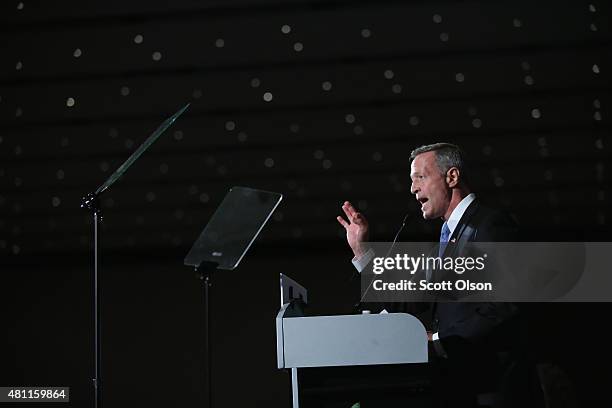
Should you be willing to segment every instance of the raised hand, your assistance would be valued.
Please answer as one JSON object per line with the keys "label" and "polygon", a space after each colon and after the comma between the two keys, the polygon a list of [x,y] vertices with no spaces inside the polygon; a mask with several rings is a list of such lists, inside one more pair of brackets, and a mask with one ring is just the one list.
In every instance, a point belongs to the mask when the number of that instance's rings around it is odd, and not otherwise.
{"label": "raised hand", "polygon": [[367,219],[353,207],[350,202],[346,201],[342,206],[342,209],[347,217],[348,221],[341,216],[337,217],[338,222],[345,228],[346,232],[347,241],[355,256],[355,257],[360,258],[366,251],[364,244],[368,239],[369,228]]}

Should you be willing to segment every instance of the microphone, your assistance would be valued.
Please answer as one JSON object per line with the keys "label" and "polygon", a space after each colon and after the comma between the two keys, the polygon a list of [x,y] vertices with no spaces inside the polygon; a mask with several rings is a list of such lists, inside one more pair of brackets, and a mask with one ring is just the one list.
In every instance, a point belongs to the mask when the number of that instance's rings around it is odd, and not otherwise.
{"label": "microphone", "polygon": [[408,220],[412,219],[413,215],[413,213],[407,213],[404,217],[402,223],[393,240],[390,248],[386,255],[387,257],[394,247],[400,234],[403,230]]}
{"label": "microphone", "polygon": [[[409,212],[405,214],[400,227],[397,232],[394,238],[390,247],[385,256],[385,259],[390,254],[394,247],[396,243],[399,236],[405,227],[408,221],[414,217],[414,214]],[[368,292],[374,282],[373,278],[368,287],[364,292],[360,299],[360,301],[353,306],[357,309],[362,305],[362,301]]]}

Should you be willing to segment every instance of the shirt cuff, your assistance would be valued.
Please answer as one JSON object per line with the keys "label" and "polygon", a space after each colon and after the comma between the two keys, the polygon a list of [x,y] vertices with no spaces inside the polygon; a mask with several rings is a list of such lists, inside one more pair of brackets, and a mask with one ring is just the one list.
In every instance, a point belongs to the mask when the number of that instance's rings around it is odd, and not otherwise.
{"label": "shirt cuff", "polygon": [[359,273],[361,273],[371,261],[376,253],[374,251],[371,247],[367,252],[360,257],[359,258],[355,257],[352,259],[352,263]]}
{"label": "shirt cuff", "polygon": [[432,334],[432,341],[434,349],[439,357],[445,358],[449,358],[448,357],[443,347],[439,337],[439,332],[436,332]]}

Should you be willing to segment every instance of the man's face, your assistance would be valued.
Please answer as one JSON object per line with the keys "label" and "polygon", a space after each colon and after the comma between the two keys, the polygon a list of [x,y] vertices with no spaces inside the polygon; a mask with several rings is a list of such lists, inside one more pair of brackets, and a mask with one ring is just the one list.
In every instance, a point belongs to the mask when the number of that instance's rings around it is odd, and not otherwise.
{"label": "man's face", "polygon": [[452,191],[448,186],[446,182],[446,177],[441,172],[436,162],[435,151],[430,151],[417,155],[411,164],[411,171],[410,176],[412,181],[411,190],[421,205],[421,209],[424,219],[433,219],[443,217],[450,205]]}

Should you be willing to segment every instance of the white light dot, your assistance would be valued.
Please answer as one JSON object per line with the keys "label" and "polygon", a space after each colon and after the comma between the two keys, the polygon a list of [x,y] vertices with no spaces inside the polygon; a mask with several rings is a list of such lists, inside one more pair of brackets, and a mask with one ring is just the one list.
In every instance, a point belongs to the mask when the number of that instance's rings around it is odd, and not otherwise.
{"label": "white light dot", "polygon": [[227,131],[231,131],[235,130],[236,124],[235,126],[235,122],[231,121],[227,121],[225,124],[225,128]]}
{"label": "white light dot", "polygon": [[391,70],[389,69],[384,71],[384,77],[387,79],[392,79],[394,76],[394,72]]}
{"label": "white light dot", "polygon": [[371,31],[367,28],[365,28],[361,30],[361,36],[364,38],[370,38],[372,34]]}
{"label": "white light dot", "polygon": [[225,46],[225,42],[224,39],[220,38],[217,38],[215,42],[215,47],[219,48],[223,48]]}
{"label": "white light dot", "polygon": [[326,159],[322,161],[322,167],[326,170],[332,167],[332,163],[331,160],[327,159]]}
{"label": "white light dot", "polygon": [[462,73],[457,73],[455,76],[455,80],[460,83],[463,82],[464,82],[465,78],[464,74]]}
{"label": "white light dot", "polygon": [[73,55],[75,58],[79,58],[82,54],[82,50],[80,48],[76,48],[73,53]]}
{"label": "white light dot", "polygon": [[182,131],[180,130],[176,130],[173,134],[174,139],[177,141],[178,141],[182,140],[184,135]]}
{"label": "white light dot", "polygon": [[143,43],[144,38],[143,35],[139,34],[138,34],[133,38],[134,43],[139,44]]}
{"label": "white light dot", "polygon": [[472,120],[472,126],[475,128],[480,128],[482,125],[482,121],[478,118],[476,118]]}
{"label": "white light dot", "polygon": [[354,134],[357,135],[362,135],[364,132],[364,130],[362,126],[356,125],[353,129]]}
{"label": "white light dot", "polygon": [[266,102],[268,102],[272,101],[273,97],[273,94],[269,92],[265,92],[263,95],[263,100]]}
{"label": "white light dot", "polygon": [[301,52],[303,49],[303,44],[300,42],[296,42],[293,47],[293,49],[297,52]]}
{"label": "white light dot", "polygon": [[382,159],[382,154],[379,152],[374,152],[372,156],[372,159],[377,162],[380,162]]}
{"label": "white light dot", "polygon": [[274,166],[274,160],[271,158],[266,158],[264,162],[264,166],[268,168],[270,168]]}
{"label": "white light dot", "polygon": [[602,116],[600,112],[598,111],[597,110],[594,114],[594,120],[599,121],[603,120],[602,119]]}
{"label": "white light dot", "polygon": [[435,14],[434,16],[433,14],[433,22],[437,24],[441,23],[442,22],[442,18],[439,14]]}
{"label": "white light dot", "polygon": [[251,87],[255,88],[259,87],[261,83],[260,79],[256,78],[253,78],[250,83]]}
{"label": "white light dot", "polygon": [[53,207],[58,207],[61,203],[61,201],[59,197],[56,196],[52,198],[52,203]]}
{"label": "white light dot", "polygon": [[597,12],[596,11],[596,7],[593,4],[589,4],[589,11],[593,13]]}
{"label": "white light dot", "polygon": [[21,117],[23,114],[23,109],[18,107],[15,112],[15,116],[17,117]]}
{"label": "white light dot", "polygon": [[167,174],[169,170],[169,168],[168,164],[164,163],[162,163],[159,168],[161,174]]}
{"label": "white light dot", "polygon": [[153,202],[156,198],[156,196],[154,192],[147,192],[146,196],[145,197],[147,202]]}
{"label": "white light dot", "polygon": [[121,87],[120,92],[122,96],[128,96],[130,93],[130,88],[126,86],[122,86],[124,87]]}
{"label": "white light dot", "polygon": [[285,24],[281,28],[281,32],[284,34],[289,34],[291,32],[291,28],[290,26]]}
{"label": "white light dot", "polygon": [[345,119],[346,123],[351,124],[355,122],[355,116],[352,114],[347,114],[345,117]]}
{"label": "white light dot", "polygon": [[239,132],[237,136],[239,142],[244,142],[246,141],[248,137],[247,133],[243,132]]}
{"label": "white light dot", "polygon": [[71,97],[69,97],[66,102],[66,105],[69,107],[73,107],[75,104],[75,99]]}
{"label": "white light dot", "polygon": [[65,176],[65,172],[61,169],[60,169],[56,171],[56,176],[58,180],[63,180]]}
{"label": "white light dot", "polygon": [[399,84],[394,84],[391,89],[392,89],[392,92],[396,94],[400,94],[402,91],[402,86]]}
{"label": "white light dot", "polygon": [[313,154],[314,158],[318,160],[322,160],[324,157],[324,152],[321,150],[316,150]]}
{"label": "white light dot", "polygon": [[409,119],[409,124],[412,126],[417,126],[420,122],[419,118],[416,116],[411,116]]}
{"label": "white light dot", "polygon": [[332,87],[332,86],[331,82],[327,81],[324,81],[322,84],[322,89],[325,91],[330,91]]}
{"label": "white light dot", "polygon": [[592,71],[597,74],[601,73],[600,72],[599,66],[596,64],[595,63],[592,67]]}
{"label": "white light dot", "polygon": [[17,5],[17,10],[23,10],[24,8],[24,4],[23,2],[19,2]]}
{"label": "white light dot", "polygon": [[201,193],[199,196],[199,198],[200,202],[205,203],[207,203],[208,202],[210,198],[208,194],[204,193]]}
{"label": "white light dot", "polygon": [[590,30],[594,32],[596,32],[598,29],[596,25],[597,24],[591,23],[590,26]]}
{"label": "white light dot", "polygon": [[513,25],[515,28],[519,28],[522,27],[522,21],[520,19],[516,18],[514,18],[513,21]]}
{"label": "white light dot", "polygon": [[152,59],[155,61],[160,61],[162,57],[162,55],[159,51],[155,51],[152,55]]}
{"label": "white light dot", "polygon": [[539,119],[541,117],[541,113],[539,109],[537,108],[533,108],[531,112],[531,116],[535,119]]}
{"label": "white light dot", "polygon": [[534,80],[532,76],[528,75],[524,77],[524,83],[529,86],[533,85],[534,84]]}
{"label": "white light dot", "polygon": [[449,34],[445,32],[444,32],[440,34],[440,40],[443,42],[447,42],[449,39]]}
{"label": "white light dot", "polygon": [[192,96],[194,99],[198,99],[201,98],[203,93],[201,89],[194,89],[193,94],[192,92]]}
{"label": "white light dot", "polygon": [[21,70],[23,67],[23,63],[20,61],[19,60],[16,64],[15,69],[17,70]]}

